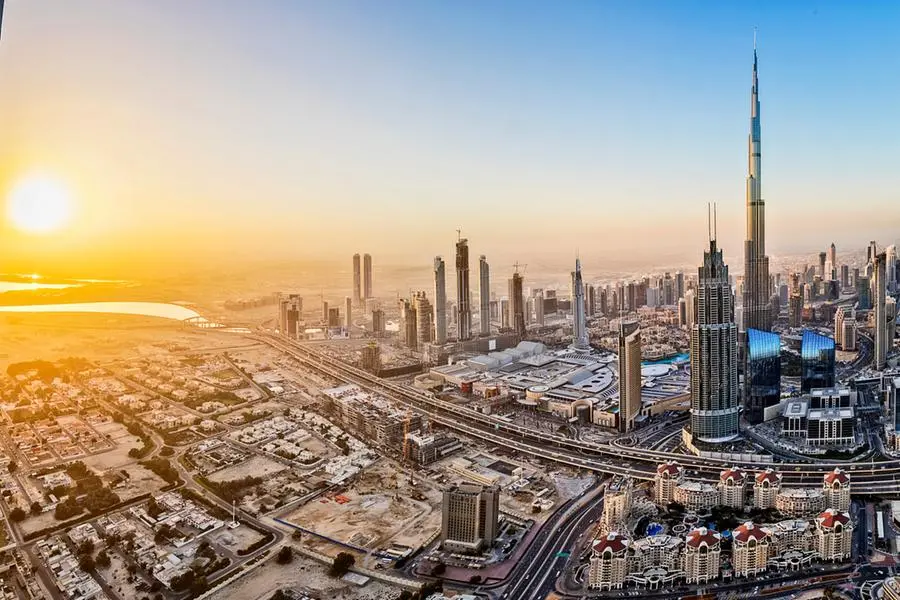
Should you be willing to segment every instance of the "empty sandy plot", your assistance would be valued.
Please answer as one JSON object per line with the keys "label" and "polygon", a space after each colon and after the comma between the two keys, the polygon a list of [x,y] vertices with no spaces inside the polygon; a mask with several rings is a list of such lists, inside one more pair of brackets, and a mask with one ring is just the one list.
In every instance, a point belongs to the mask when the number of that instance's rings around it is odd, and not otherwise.
{"label": "empty sandy plot", "polygon": [[215,482],[228,481],[239,479],[250,476],[255,477],[266,477],[279,472],[284,471],[287,467],[282,464],[270,459],[260,456],[254,456],[239,464],[221,470],[214,473],[209,476],[210,480]]}

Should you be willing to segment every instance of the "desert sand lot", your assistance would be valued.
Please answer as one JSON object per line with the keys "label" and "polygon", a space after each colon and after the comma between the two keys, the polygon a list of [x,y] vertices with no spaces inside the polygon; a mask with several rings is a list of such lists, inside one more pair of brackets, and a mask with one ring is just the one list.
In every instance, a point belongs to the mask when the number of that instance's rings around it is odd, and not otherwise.
{"label": "desert sand lot", "polygon": [[[286,520],[341,541],[367,548],[381,548],[393,542],[414,547],[420,546],[441,528],[441,492],[427,482],[418,481],[410,486],[408,477],[401,472],[395,472],[395,467],[383,459],[364,473],[347,489],[340,493],[350,501],[342,504],[327,496],[311,502],[286,515]],[[338,552],[339,548],[327,542],[307,537],[303,542],[316,551],[333,556]],[[420,499],[415,499],[414,494],[421,494]]]}
{"label": "desert sand lot", "polygon": [[122,424],[111,422],[95,425],[96,430],[100,433],[108,436],[111,443],[115,445],[114,449],[100,454],[84,457],[80,459],[88,466],[100,472],[113,468],[120,468],[125,465],[135,462],[135,459],[128,456],[129,449],[143,446],[140,439],[130,434]]}
{"label": "desert sand lot", "polygon": [[399,590],[376,581],[371,581],[364,586],[360,587],[326,576],[327,566],[295,554],[294,560],[288,565],[278,565],[272,560],[213,595],[210,600],[267,600],[277,589],[290,588],[307,592],[315,597],[331,600],[394,600],[400,594]]}
{"label": "desert sand lot", "polygon": [[215,482],[228,481],[240,479],[250,476],[257,477],[265,477],[286,470],[287,466],[259,455],[255,455],[247,460],[239,464],[217,471],[209,476],[210,480]]}

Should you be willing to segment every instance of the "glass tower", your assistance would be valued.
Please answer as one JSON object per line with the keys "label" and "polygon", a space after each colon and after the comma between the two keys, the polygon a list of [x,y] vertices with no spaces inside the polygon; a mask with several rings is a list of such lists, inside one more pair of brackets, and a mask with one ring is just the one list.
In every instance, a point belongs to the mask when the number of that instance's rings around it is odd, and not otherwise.
{"label": "glass tower", "polygon": [[812,389],[833,387],[835,383],[835,342],[832,338],[818,334],[809,330],[804,330],[801,345],[801,392],[807,392]]}
{"label": "glass tower", "polygon": [[[747,347],[748,351],[744,383],[744,415],[748,422],[755,424],[760,423],[766,420],[766,410],[779,405],[780,393],[781,361],[780,356],[780,338],[778,334],[752,329],[747,329]],[[770,418],[776,415],[772,414]]]}

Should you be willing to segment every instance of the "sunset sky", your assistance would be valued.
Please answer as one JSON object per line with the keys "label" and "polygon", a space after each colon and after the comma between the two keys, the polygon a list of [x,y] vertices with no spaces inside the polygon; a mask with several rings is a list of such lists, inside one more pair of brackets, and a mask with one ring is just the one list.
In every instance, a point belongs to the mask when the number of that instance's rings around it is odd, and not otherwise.
{"label": "sunset sky", "polygon": [[365,250],[385,261],[414,264],[451,250],[458,226],[471,241],[473,254],[520,258],[574,255],[576,248],[591,263],[628,254],[650,262],[664,256],[696,263],[705,240],[707,202],[718,202],[720,241],[736,271],[741,263],[753,26],[759,27],[763,194],[767,201],[769,254],[822,248],[834,239],[840,248],[862,248],[869,239],[892,243],[900,229],[900,5],[895,3],[777,2],[486,2],[223,0],[6,0],[0,56],[0,198],[28,173],[47,173],[67,186],[75,200],[73,218],[61,232],[27,235],[6,222],[0,231],[1,270],[61,266],[84,270],[191,251],[204,258],[343,257]]}

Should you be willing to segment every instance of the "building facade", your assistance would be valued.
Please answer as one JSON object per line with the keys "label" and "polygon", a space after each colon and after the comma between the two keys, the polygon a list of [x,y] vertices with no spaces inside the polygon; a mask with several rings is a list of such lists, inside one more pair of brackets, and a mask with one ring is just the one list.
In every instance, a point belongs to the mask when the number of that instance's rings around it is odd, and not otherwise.
{"label": "building facade", "polygon": [[640,325],[638,321],[621,321],[618,340],[619,346],[618,364],[619,368],[619,431],[624,433],[633,430],[635,420],[640,412],[642,403],[641,396],[642,377],[641,372],[641,338]]}
{"label": "building facade", "polygon": [[480,331],[481,335],[490,335],[491,330],[490,325],[490,303],[491,299],[490,284],[490,269],[485,255],[479,256],[479,288],[480,308]]}
{"label": "building facade", "polygon": [[675,497],[675,487],[683,481],[684,468],[676,462],[670,461],[657,466],[655,478],[654,500],[657,505],[664,507],[674,501]]}
{"label": "building facade", "polygon": [[463,483],[445,489],[443,493],[441,542],[442,548],[450,552],[469,553],[480,552],[484,547],[492,544],[499,531],[499,488],[495,486],[482,486],[477,484]]}
{"label": "building facade", "polygon": [[744,376],[744,415],[748,422],[757,424],[777,417],[780,398],[781,366],[780,349],[780,335],[751,328],[747,330],[747,351],[746,370]]}
{"label": "building facade", "polygon": [[835,342],[832,338],[818,334],[810,330],[804,330],[801,342],[801,391],[806,392],[818,388],[832,388],[835,383]]}
{"label": "building facade", "polygon": [[683,560],[686,584],[704,584],[718,579],[721,567],[721,535],[713,530],[702,527],[691,530],[686,537]]}
{"label": "building facade", "polygon": [[837,467],[832,471],[825,474],[823,478],[823,490],[825,497],[825,503],[828,508],[832,508],[841,512],[846,512],[850,510],[851,494],[850,476],[843,470]]}
{"label": "building facade", "polygon": [[595,540],[592,546],[589,571],[589,588],[599,590],[608,590],[621,589],[624,585],[628,569],[628,548],[631,542],[624,536],[615,532],[611,532]]}
{"label": "building facade", "polygon": [[781,488],[782,475],[771,468],[767,469],[756,474],[754,479],[753,494],[753,507],[761,509],[765,509],[774,507],[778,493]]}
{"label": "building facade", "polygon": [[735,577],[751,577],[766,571],[772,543],[772,537],[770,531],[766,528],[758,526],[749,521],[733,529],[732,536],[733,568]]}
{"label": "building facade", "polygon": [[456,245],[456,271],[457,293],[457,341],[465,341],[471,338],[471,317],[469,271],[469,253],[468,244],[466,238],[460,238]]}
{"label": "building facade", "polygon": [[721,505],[731,507],[737,509],[741,509],[745,506],[746,498],[747,472],[737,466],[721,471],[718,486]]}
{"label": "building facade", "polygon": [[445,344],[447,340],[447,307],[446,286],[445,263],[442,257],[436,256],[434,259],[434,308],[435,330],[435,343],[439,345]]}
{"label": "building facade", "polygon": [[815,541],[816,549],[821,560],[826,561],[838,562],[850,558],[852,546],[853,523],[848,513],[829,508],[820,514],[816,520]]}

